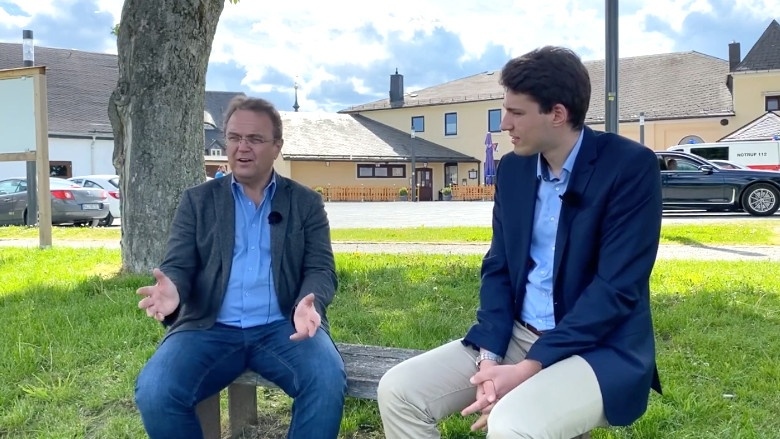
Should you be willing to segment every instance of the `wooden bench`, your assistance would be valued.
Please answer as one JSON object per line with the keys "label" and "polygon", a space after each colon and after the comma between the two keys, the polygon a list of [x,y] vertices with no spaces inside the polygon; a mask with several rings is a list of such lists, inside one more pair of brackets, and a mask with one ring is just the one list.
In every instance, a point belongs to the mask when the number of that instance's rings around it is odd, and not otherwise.
{"label": "wooden bench", "polygon": [[[354,398],[376,400],[378,383],[386,371],[402,361],[424,352],[419,350],[337,343],[338,348],[344,360],[348,386],[347,395]],[[258,418],[256,387],[265,387],[272,388],[277,386],[255,373],[247,371],[228,386],[229,438],[237,438],[251,426],[257,425]],[[220,404],[220,395],[216,394],[198,404],[197,411],[204,434],[204,439],[221,439]],[[574,439],[590,439],[587,434]]]}
{"label": "wooden bench", "polygon": [[[338,348],[344,360],[348,383],[347,395],[355,398],[376,400],[378,383],[383,374],[393,366],[424,351],[417,350],[337,343]],[[254,372],[246,371],[227,388],[230,437],[235,439],[250,426],[258,424],[256,387],[277,387]],[[220,406],[219,393],[198,404],[197,411],[204,434],[204,439],[221,439]]]}

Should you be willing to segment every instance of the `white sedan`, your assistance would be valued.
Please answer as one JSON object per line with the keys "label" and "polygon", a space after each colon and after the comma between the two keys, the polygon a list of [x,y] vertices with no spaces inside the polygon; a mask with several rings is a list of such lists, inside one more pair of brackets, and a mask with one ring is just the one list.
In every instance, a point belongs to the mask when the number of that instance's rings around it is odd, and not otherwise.
{"label": "white sedan", "polygon": [[86,188],[100,188],[105,190],[108,194],[109,213],[101,220],[99,225],[104,226],[111,226],[115,218],[121,218],[120,200],[119,179],[118,175],[103,174],[97,175],[90,175],[73,177],[68,180]]}

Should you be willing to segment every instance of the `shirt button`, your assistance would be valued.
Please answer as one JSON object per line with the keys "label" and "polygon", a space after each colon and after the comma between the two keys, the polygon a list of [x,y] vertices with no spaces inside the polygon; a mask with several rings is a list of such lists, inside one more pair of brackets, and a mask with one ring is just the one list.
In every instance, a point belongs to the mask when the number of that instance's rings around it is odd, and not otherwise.
{"label": "shirt button", "polygon": [[550,217],[550,221],[555,221],[555,217]]}
{"label": "shirt button", "polygon": [[253,246],[252,246],[249,248],[253,250],[256,248]]}
{"label": "shirt button", "polygon": [[558,191],[560,191],[560,187],[556,186],[555,190]]}

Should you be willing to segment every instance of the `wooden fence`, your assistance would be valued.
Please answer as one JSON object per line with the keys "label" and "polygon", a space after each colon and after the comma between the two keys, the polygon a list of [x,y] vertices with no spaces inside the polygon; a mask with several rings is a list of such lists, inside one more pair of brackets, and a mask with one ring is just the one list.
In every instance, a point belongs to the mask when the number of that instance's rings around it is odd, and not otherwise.
{"label": "wooden fence", "polygon": [[494,196],[495,190],[493,185],[487,185],[483,186],[454,186],[452,189],[452,200],[471,201],[479,200],[484,201],[492,201]]}
{"label": "wooden fence", "polygon": [[[400,187],[392,186],[375,186],[371,187],[357,186],[326,186],[321,187],[323,197],[328,201],[400,201],[399,192]],[[456,186],[452,187],[452,200],[471,201],[480,200],[489,201],[493,200],[494,190],[493,185],[487,186]],[[411,193],[407,198],[411,202]],[[438,198],[437,194],[434,194],[434,199]]]}

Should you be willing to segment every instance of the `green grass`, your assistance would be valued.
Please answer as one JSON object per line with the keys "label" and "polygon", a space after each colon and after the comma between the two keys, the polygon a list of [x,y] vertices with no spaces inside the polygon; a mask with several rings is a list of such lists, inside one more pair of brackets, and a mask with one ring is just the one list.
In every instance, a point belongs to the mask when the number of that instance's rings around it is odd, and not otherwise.
{"label": "green grass", "polygon": [[[163,330],[136,308],[135,288],[152,281],[150,276],[116,276],[120,261],[119,250],[54,248],[49,250],[4,248],[0,254],[0,305],[4,329],[0,334],[0,438],[145,438],[132,398],[134,379],[160,339]],[[776,339],[780,329],[780,264],[768,262],[659,261],[652,277],[653,303],[661,373],[665,394],[652,396],[648,413],[632,427],[594,431],[594,439],[701,438],[774,438],[780,429],[778,389],[780,385],[780,346]],[[336,341],[428,349],[461,335],[472,324],[477,303],[479,256],[432,256],[337,254],[337,264],[341,287],[329,312]],[[348,400],[342,425],[342,438],[383,438],[375,402]],[[277,423],[276,434],[252,437],[281,438],[289,415],[289,399],[276,390],[261,390],[260,417]],[[445,439],[485,437],[469,431],[470,419],[454,415],[441,424]]]}
{"label": "green grass", "polygon": [[[780,227],[776,224],[751,221],[739,222],[695,224],[665,224],[662,228],[661,244],[706,245],[780,245]],[[332,240],[338,242],[420,242],[443,243],[487,243],[491,240],[492,230],[488,227],[412,227],[408,228],[379,228],[335,229],[331,230]],[[53,241],[81,240],[85,241],[98,240],[119,240],[121,231],[119,227],[107,228],[55,227],[53,231]],[[0,227],[0,240],[25,239],[38,239],[38,229],[25,227]]]}

